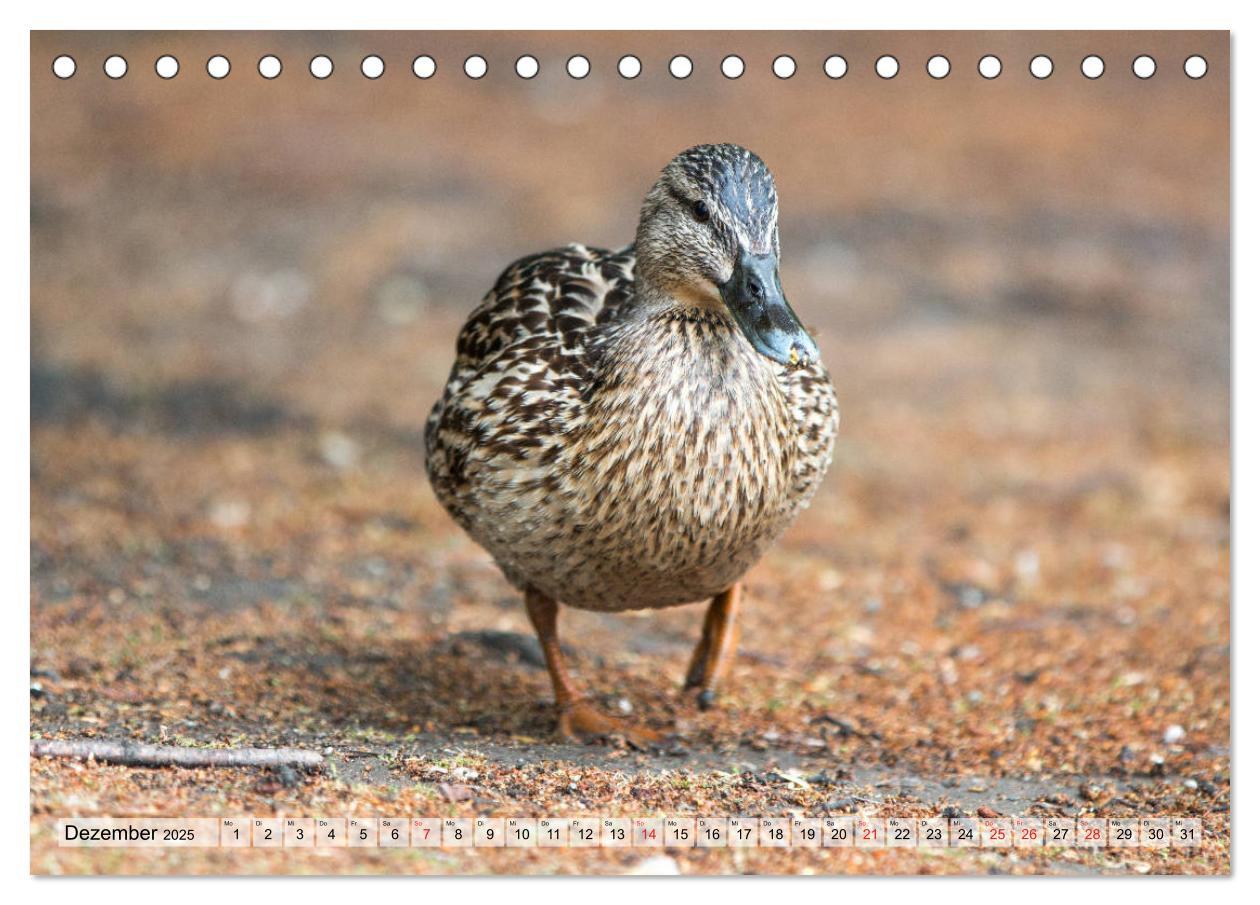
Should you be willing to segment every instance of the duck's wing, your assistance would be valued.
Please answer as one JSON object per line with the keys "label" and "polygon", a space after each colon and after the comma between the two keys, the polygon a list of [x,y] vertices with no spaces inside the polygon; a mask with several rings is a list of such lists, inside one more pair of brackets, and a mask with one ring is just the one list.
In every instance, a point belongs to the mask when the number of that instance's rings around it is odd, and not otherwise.
{"label": "duck's wing", "polygon": [[567,351],[583,347],[586,332],[596,324],[616,320],[633,294],[635,257],[632,246],[615,252],[576,244],[519,259],[507,268],[464,325],[458,337],[452,379],[470,377],[515,343],[547,337]]}
{"label": "duck's wing", "polygon": [[835,440],[838,430],[840,413],[834,388],[828,372],[821,363],[815,362],[803,368],[796,369],[780,368],[779,381],[788,401],[796,431],[797,457],[793,485],[793,498],[798,509],[809,503],[831,464]]}
{"label": "duck's wing", "polygon": [[465,324],[458,336],[456,358],[443,394],[431,412],[425,431],[426,458],[431,482],[442,498],[478,474],[517,484],[552,480],[548,465],[561,448],[560,438],[580,424],[584,413],[583,394],[592,380],[587,333],[595,326],[617,320],[633,295],[633,250],[613,252],[573,245],[522,259],[509,266]]}

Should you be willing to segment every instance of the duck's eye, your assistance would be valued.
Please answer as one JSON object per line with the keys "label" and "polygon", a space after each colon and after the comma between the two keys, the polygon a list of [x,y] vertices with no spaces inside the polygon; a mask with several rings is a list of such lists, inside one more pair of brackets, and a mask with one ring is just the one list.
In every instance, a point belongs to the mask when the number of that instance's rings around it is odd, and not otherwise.
{"label": "duck's eye", "polygon": [[710,211],[707,203],[703,200],[696,200],[692,207],[692,212],[698,222],[708,222],[710,218]]}

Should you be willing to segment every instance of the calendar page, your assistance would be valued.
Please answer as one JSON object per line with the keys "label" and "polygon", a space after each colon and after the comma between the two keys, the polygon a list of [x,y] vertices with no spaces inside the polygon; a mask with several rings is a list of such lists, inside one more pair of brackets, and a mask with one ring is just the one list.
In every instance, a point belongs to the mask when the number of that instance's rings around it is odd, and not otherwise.
{"label": "calendar page", "polygon": [[30,870],[37,874],[1139,875],[1231,872],[1230,34],[1219,31],[33,31],[30,36]]}

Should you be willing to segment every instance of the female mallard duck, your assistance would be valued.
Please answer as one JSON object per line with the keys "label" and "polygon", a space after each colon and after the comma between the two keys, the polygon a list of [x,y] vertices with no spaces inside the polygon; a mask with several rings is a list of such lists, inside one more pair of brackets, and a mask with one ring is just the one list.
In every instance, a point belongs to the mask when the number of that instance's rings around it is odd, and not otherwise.
{"label": "female mallard duck", "polygon": [[552,678],[563,736],[589,738],[619,733],[641,748],[659,735],[607,718],[581,696],[568,676],[557,638],[557,603],[600,612],[665,607],[712,599],[685,682],[706,709],[734,652],[741,577],[809,502],[830,463],[838,416],[834,392],[814,342],[789,306],[780,287],[777,197],[770,172],[756,155],[733,144],[690,148],[671,161],[644,200],[634,246],[615,252],[574,245],[520,259],[506,270],[460,331],[451,375],[426,424],[427,471],[437,497],[458,523],[493,556],[509,581],[522,590]]}

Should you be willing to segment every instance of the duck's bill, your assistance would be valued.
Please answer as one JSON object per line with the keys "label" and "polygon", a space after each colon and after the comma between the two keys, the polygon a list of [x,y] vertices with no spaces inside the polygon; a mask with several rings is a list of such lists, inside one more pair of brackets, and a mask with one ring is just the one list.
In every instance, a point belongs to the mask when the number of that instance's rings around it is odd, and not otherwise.
{"label": "duck's bill", "polygon": [[730,280],[719,288],[726,306],[746,337],[757,352],[785,366],[802,367],[819,360],[819,349],[788,303],[782,292],[777,270],[777,262],[773,255],[744,255],[737,264]]}

